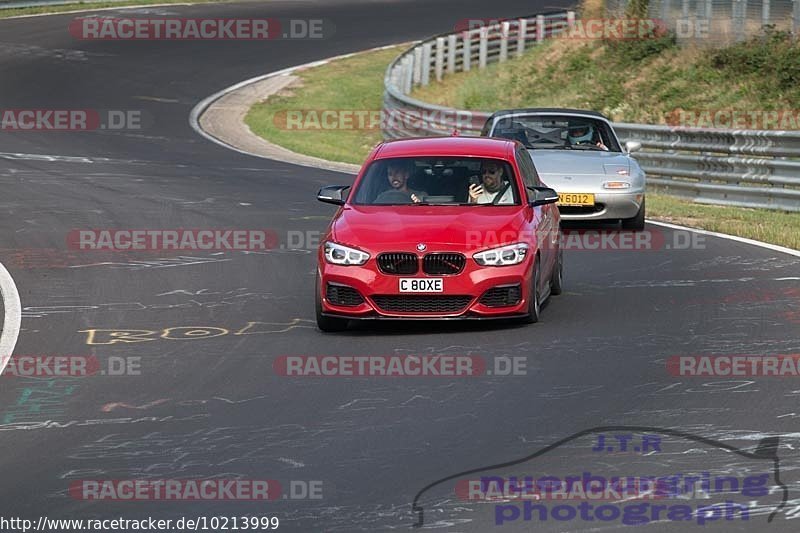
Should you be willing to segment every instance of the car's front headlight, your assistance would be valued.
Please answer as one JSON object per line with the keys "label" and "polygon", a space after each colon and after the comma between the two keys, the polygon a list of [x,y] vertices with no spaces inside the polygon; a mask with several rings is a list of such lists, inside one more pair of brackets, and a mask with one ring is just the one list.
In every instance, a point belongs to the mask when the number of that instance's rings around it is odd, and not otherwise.
{"label": "car's front headlight", "polygon": [[341,245],[333,242],[328,241],[324,243],[325,258],[330,263],[340,265],[362,265],[366,263],[370,256],[369,254],[360,250]]}
{"label": "car's front headlight", "polygon": [[473,257],[478,264],[482,266],[505,266],[519,264],[526,258],[529,247],[526,243],[516,243],[511,245],[495,248],[474,254]]}

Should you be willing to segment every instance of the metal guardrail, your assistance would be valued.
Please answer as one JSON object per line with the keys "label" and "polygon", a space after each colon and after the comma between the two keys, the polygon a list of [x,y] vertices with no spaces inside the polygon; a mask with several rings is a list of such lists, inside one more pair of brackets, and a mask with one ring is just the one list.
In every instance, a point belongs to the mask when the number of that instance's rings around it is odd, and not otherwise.
{"label": "metal guardrail", "polygon": [[[634,155],[648,175],[648,186],[655,186],[666,193],[690,198],[701,203],[800,211],[800,132],[771,130],[758,131],[691,128],[617,123],[614,128],[622,141],[634,140],[642,142],[643,150]],[[384,81],[384,138],[399,138],[451,134],[455,129],[462,135],[477,135],[491,113],[461,110],[427,103],[409,96],[414,86],[427,85],[433,79],[440,80],[445,74],[485,67],[490,63],[521,55],[527,47],[564,30],[575,21],[573,12],[558,12],[506,21],[495,25],[435,36],[419,43],[402,53],[387,68]]]}

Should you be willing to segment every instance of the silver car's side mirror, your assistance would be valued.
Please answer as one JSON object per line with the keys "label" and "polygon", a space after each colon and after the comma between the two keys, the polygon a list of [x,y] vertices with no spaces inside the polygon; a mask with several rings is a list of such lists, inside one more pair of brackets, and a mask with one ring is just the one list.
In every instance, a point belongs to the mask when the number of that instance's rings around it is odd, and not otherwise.
{"label": "silver car's side mirror", "polygon": [[628,153],[632,153],[641,150],[642,146],[642,143],[638,141],[627,141],[625,144],[626,149]]}

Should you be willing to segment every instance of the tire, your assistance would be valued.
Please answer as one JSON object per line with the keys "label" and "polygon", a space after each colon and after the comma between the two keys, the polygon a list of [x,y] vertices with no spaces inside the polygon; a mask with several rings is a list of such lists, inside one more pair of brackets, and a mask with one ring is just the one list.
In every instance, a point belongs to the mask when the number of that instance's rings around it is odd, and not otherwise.
{"label": "tire", "polygon": [[557,261],[553,271],[550,283],[551,291],[551,295],[560,295],[563,291],[563,250],[559,249]]}
{"label": "tire", "polygon": [[324,332],[340,332],[346,330],[348,323],[348,319],[325,316],[322,313],[322,306],[320,288],[320,281],[319,276],[317,274],[315,295],[316,321],[319,329]]}
{"label": "tire", "polygon": [[530,293],[529,297],[528,314],[524,321],[529,324],[535,323],[540,320],[541,306],[540,296],[538,288],[540,280],[540,262],[537,256],[534,266]]}
{"label": "tire", "polygon": [[645,225],[645,198],[643,198],[638,212],[635,217],[627,219],[622,219],[622,227],[623,229],[639,231],[644,229]]}

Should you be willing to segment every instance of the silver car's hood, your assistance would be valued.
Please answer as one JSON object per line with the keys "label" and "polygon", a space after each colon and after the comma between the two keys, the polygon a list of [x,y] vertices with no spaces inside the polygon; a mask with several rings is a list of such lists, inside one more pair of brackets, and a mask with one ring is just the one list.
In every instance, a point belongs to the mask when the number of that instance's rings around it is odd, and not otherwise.
{"label": "silver car's hood", "polygon": [[603,180],[624,179],[628,176],[617,172],[620,170],[631,172],[629,156],[621,152],[570,150],[548,150],[536,149],[529,151],[541,178],[546,184],[557,189],[565,185],[569,189],[590,187],[597,188]]}

